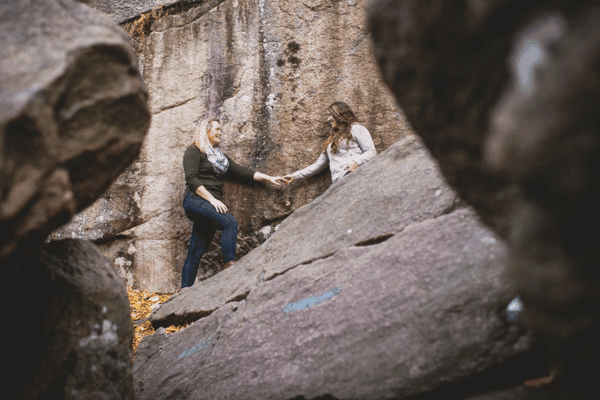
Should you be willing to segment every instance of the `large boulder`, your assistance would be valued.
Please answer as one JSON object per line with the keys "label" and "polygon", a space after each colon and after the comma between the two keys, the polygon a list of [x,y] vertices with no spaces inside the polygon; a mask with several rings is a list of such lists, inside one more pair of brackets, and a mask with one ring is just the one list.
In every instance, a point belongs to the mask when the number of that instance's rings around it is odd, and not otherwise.
{"label": "large boulder", "polygon": [[74,1],[11,0],[0,3],[0,153],[0,259],[15,259],[43,241],[50,232],[68,221],[77,212],[91,204],[129,164],[137,155],[151,118],[147,108],[147,93],[138,71],[136,57],[124,32],[106,16]]}
{"label": "large boulder", "polygon": [[508,275],[506,245],[479,221],[472,210],[463,205],[442,178],[431,158],[416,138],[408,138],[397,143],[374,160],[331,186],[325,193],[287,218],[267,241],[230,268],[175,295],[150,316],[155,327],[178,323],[194,323],[178,333],[167,336],[162,328],[141,342],[133,365],[136,399],[167,398],[243,399],[342,398],[349,399],[404,398],[456,382],[500,364],[499,374],[524,377],[524,365],[509,362],[531,348],[531,339],[522,328],[507,321],[503,311],[514,294]]}
{"label": "large boulder", "polygon": [[383,74],[409,119],[439,163],[443,174],[464,200],[471,203],[484,220],[509,240],[513,259],[513,277],[524,302],[529,327],[541,338],[552,358],[551,366],[559,372],[558,386],[565,385],[569,396],[597,393],[594,383],[600,368],[589,361],[599,358],[600,347],[596,338],[600,335],[598,253],[595,231],[600,222],[600,212],[597,205],[600,200],[600,134],[595,106],[600,93],[598,61],[600,54],[600,34],[597,1],[523,1],[496,0],[465,2],[450,0],[433,2],[376,0],[370,11],[370,22]]}
{"label": "large boulder", "polygon": [[3,268],[1,272],[2,288],[1,292],[6,324],[3,334],[5,345],[2,359],[7,367],[0,378],[0,399],[133,399],[133,391],[131,366],[133,331],[125,285],[122,279],[117,275],[109,262],[92,243],[79,240],[65,240],[45,245],[37,255],[32,255],[21,263],[16,272],[12,273]]}
{"label": "large boulder", "polygon": [[[106,196],[56,237],[77,237],[97,241],[135,287],[154,291],[171,292],[180,287],[180,276],[192,225],[181,208],[184,188],[182,155],[191,141],[196,120],[208,117],[219,117],[223,124],[223,148],[236,162],[273,175],[288,173],[314,162],[321,151],[327,129],[326,108],[337,99],[348,102],[371,133],[378,151],[382,151],[411,131],[389,90],[383,83],[372,54],[372,47],[366,27],[365,0],[339,1],[240,0],[195,2],[182,0],[160,11],[144,14],[124,25],[141,44],[139,52],[144,79],[149,89],[153,121],[139,158]],[[227,182],[224,201],[240,223],[239,254],[243,255],[263,241],[284,218],[322,193],[331,183],[326,173],[297,185],[279,190],[258,185],[251,187]],[[213,243],[200,266],[199,280],[215,274],[222,264],[218,243]],[[130,3],[98,0],[94,3],[104,11],[135,5]]]}

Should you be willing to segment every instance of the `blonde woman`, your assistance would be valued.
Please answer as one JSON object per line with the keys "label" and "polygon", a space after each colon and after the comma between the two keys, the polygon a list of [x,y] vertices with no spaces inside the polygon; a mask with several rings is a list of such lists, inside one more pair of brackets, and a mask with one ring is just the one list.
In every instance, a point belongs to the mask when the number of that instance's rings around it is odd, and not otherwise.
{"label": "blonde woman", "polygon": [[288,184],[295,180],[310,177],[322,171],[329,165],[332,183],[358,168],[361,165],[376,157],[377,153],[369,131],[363,125],[359,124],[357,118],[349,105],[343,102],[335,102],[328,107],[329,115],[328,120],[331,124],[330,134],[318,159],[311,165],[305,168],[284,176],[284,181]]}
{"label": "blonde woman", "polygon": [[230,267],[234,262],[236,255],[236,245],[238,226],[237,220],[228,210],[227,206],[222,202],[223,190],[223,183],[226,178],[232,178],[244,183],[250,184],[254,181],[279,186],[283,178],[271,176],[257,172],[237,164],[221,151],[220,147],[221,125],[217,119],[209,119],[201,122],[196,129],[192,143],[186,150],[183,159],[183,163],[186,185],[186,190],[183,206],[186,215],[193,223],[193,227],[187,255],[182,271],[182,288],[192,286],[195,280],[200,261],[208,246],[212,240],[217,229],[222,231],[221,242],[224,264],[223,269]]}

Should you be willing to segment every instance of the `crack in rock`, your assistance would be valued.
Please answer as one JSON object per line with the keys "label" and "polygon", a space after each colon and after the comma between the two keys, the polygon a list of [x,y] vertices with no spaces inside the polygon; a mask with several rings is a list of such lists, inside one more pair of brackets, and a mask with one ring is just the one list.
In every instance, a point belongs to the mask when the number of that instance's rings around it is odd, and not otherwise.
{"label": "crack in rock", "polygon": [[250,294],[251,290],[249,290],[227,301],[225,304],[235,302],[239,302],[244,301],[249,294]]}
{"label": "crack in rock", "polygon": [[324,395],[312,398],[307,398],[303,396],[297,396],[293,398],[289,399],[290,400],[339,400],[339,399],[330,394],[326,394]]}
{"label": "crack in rock", "polygon": [[174,314],[169,315],[163,319],[151,321],[151,324],[154,329],[157,330],[162,327],[166,328],[167,327],[173,325],[178,326],[191,324],[212,314],[212,313],[219,308],[211,310],[191,312],[182,315]]}
{"label": "crack in rock", "polygon": [[[153,24],[152,28],[152,32],[164,32],[173,29],[181,28],[193,23],[198,20],[225,1],[226,0],[210,0],[204,1],[194,0],[186,1],[182,0],[163,10],[169,13],[171,8],[176,12],[165,16],[166,18],[158,23]],[[182,6],[185,8],[178,12],[176,11],[176,7]]]}
{"label": "crack in rock", "polygon": [[379,235],[357,243],[353,246],[361,247],[365,246],[369,246],[381,243],[386,241],[395,235],[395,233],[389,233],[387,234]]}
{"label": "crack in rock", "polygon": [[181,314],[171,314],[162,319],[152,321],[152,325],[156,331],[159,327],[167,327],[173,325],[178,326],[191,324],[199,320],[209,316],[226,305],[232,303],[244,301],[251,291],[249,290],[228,300],[221,306],[211,310],[198,311]]}
{"label": "crack in rock", "polygon": [[168,105],[157,110],[153,112],[153,116],[155,116],[165,111],[167,111],[184,105],[196,99],[197,97],[195,96],[188,99],[182,100],[170,105]]}
{"label": "crack in rock", "polygon": [[319,257],[311,259],[301,263],[297,264],[282,271],[277,273],[275,273],[265,278],[264,277],[264,282],[269,281],[279,276],[284,274],[289,271],[303,265],[307,265],[320,260],[326,259],[336,254],[341,250],[345,248],[341,248],[335,252]]}

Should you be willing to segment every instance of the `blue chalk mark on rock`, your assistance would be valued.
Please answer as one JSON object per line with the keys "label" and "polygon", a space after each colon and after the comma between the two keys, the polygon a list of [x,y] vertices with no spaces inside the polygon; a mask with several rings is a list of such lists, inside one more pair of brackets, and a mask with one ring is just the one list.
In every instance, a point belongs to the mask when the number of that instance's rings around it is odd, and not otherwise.
{"label": "blue chalk mark on rock", "polygon": [[190,355],[207,348],[210,346],[211,341],[212,340],[208,339],[184,351],[179,355],[179,359]]}
{"label": "blue chalk mark on rock", "polygon": [[337,287],[332,290],[322,294],[318,296],[287,304],[283,309],[284,313],[289,313],[314,306],[324,302],[331,299],[341,292],[340,287]]}

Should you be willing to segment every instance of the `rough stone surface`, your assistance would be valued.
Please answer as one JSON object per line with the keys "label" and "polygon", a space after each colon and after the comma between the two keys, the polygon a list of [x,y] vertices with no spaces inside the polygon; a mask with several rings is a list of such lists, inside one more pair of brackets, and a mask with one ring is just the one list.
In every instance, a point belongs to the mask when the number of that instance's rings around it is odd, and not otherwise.
{"label": "rough stone surface", "polygon": [[132,20],[154,10],[161,9],[165,11],[175,7],[175,13],[181,12],[182,10],[200,6],[206,9],[213,8],[226,0],[117,0],[75,0],[86,4],[109,15],[118,23],[123,23]]}
{"label": "rough stone surface", "polygon": [[[222,146],[229,155],[241,164],[272,175],[286,174],[317,160],[327,131],[326,108],[337,99],[348,102],[371,133],[379,152],[410,133],[410,127],[381,78],[374,60],[363,8],[366,1],[303,1],[226,0],[191,4],[180,2],[181,10],[153,21],[139,54],[145,81],[149,89],[153,117],[151,127],[138,160],[122,180],[134,182],[133,193],[121,200],[120,183],[88,212],[56,237],[81,237],[114,244],[110,254],[124,253],[129,245],[122,246],[121,236],[132,238],[136,251],[125,274],[132,276],[135,287],[156,291],[171,292],[180,286],[180,275],[192,226],[182,211],[183,187],[182,155],[192,136],[196,121],[210,116],[220,118],[223,124]],[[281,220],[322,193],[331,182],[326,171],[321,176],[279,190],[258,185],[251,187],[230,183],[226,184],[224,201],[240,223],[240,256],[261,243]],[[221,255],[215,242],[201,264],[198,280],[220,271]],[[95,226],[90,223],[97,220],[107,221]]]}
{"label": "rough stone surface", "polygon": [[128,21],[154,9],[161,7],[167,7],[179,3],[187,4],[202,3],[206,0],[122,0],[118,1],[110,0],[76,0],[103,12],[111,16],[116,22],[121,23]]}
{"label": "rough stone surface", "polygon": [[138,154],[142,140],[149,126],[150,115],[147,108],[147,93],[138,71],[136,57],[124,32],[106,16],[81,4],[70,1],[14,0],[0,3],[0,173],[0,259],[16,258],[43,241],[48,234],[95,200]]}
{"label": "rough stone surface", "polygon": [[229,269],[174,296],[150,317],[156,327],[170,323],[169,318],[196,322],[179,332],[168,336],[161,330],[141,342],[134,364],[135,398],[213,398],[272,399],[315,398],[327,395],[342,399],[405,398],[469,376],[530,349],[531,340],[522,329],[507,322],[502,312],[514,294],[509,283],[506,248],[495,234],[481,224],[471,209],[457,206],[455,194],[444,184],[432,160],[413,137],[397,143],[372,162],[329,188],[321,197],[293,213],[267,241]]}
{"label": "rough stone surface", "polygon": [[[372,162],[352,173],[351,178],[338,181],[322,195],[309,204],[299,209],[284,221],[275,233],[261,247],[261,251],[248,254],[241,265],[248,265],[252,268],[238,267],[216,275],[211,280],[198,283],[161,307],[152,316],[154,321],[164,320],[173,323],[187,314],[202,314],[209,313],[228,301],[243,296],[259,283],[269,280],[291,268],[330,256],[345,247],[356,245],[366,245],[387,239],[414,222],[437,217],[450,212],[460,206],[460,201],[454,192],[448,188],[432,160],[417,139],[410,137],[398,142]],[[200,293],[207,294],[206,301],[200,302],[190,301]],[[279,234],[281,228],[294,234]]]}
{"label": "rough stone surface", "polygon": [[131,365],[133,329],[129,313],[129,306],[124,283],[115,273],[108,261],[92,243],[78,240],[65,240],[44,245],[39,254],[31,256],[20,264],[13,274],[2,268],[2,304],[6,305],[4,315],[7,325],[3,332],[4,348],[2,352],[2,359],[6,366],[0,379],[0,399],[133,399]]}
{"label": "rough stone surface", "polygon": [[507,0],[467,2],[447,1],[431,2],[382,0],[374,2],[370,17],[379,60],[385,77],[411,122],[439,163],[444,175],[465,201],[472,204],[484,220],[509,239],[513,257],[513,275],[524,303],[529,327],[541,338],[559,375],[558,386],[566,387],[568,396],[598,396],[595,380],[600,368],[590,361],[598,358],[600,347],[596,338],[600,335],[598,254],[595,231],[599,223],[600,136],[595,107],[600,92],[598,64],[600,36],[597,2],[541,1],[524,2]]}

